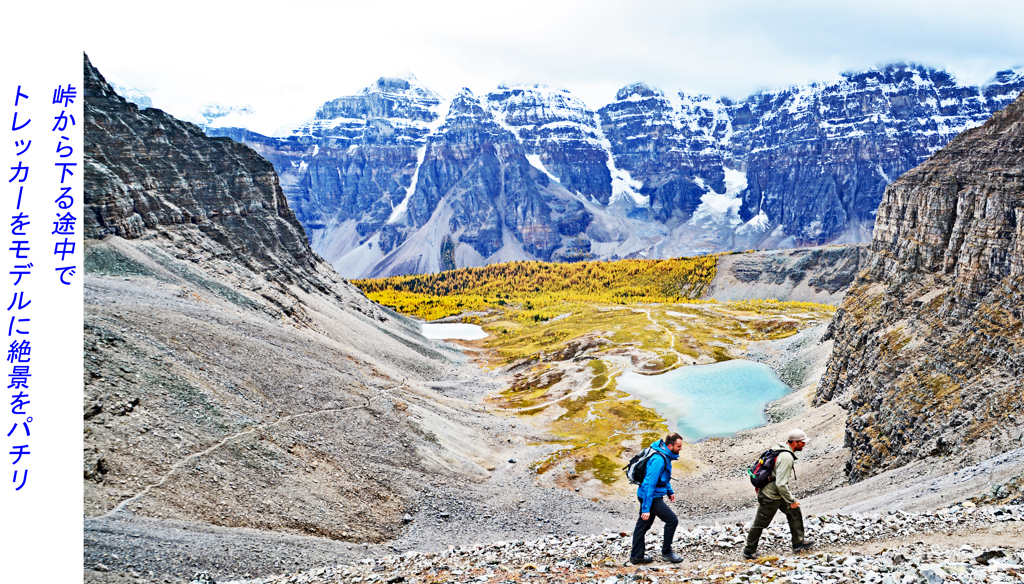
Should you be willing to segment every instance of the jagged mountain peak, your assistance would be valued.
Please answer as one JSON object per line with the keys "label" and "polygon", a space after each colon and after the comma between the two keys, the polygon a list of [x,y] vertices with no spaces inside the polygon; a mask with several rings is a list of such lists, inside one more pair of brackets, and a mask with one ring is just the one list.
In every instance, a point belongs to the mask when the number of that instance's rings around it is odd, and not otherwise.
{"label": "jagged mountain peak", "polygon": [[884,89],[888,93],[912,89],[928,88],[929,89],[958,87],[958,82],[954,74],[944,70],[914,63],[895,62],[861,70],[847,71],[840,74],[840,79],[832,81],[815,81],[783,87],[769,87],[757,90],[744,100],[734,103],[725,99],[731,105],[739,105],[745,102],[757,102],[766,103],[788,98],[800,99],[824,92],[845,92]]}
{"label": "jagged mountain peak", "polygon": [[463,87],[450,102],[448,116],[450,118],[461,116],[470,116],[482,119],[490,119],[492,114],[484,107],[481,101],[469,88]]}
{"label": "jagged mountain peak", "polygon": [[595,128],[596,124],[594,113],[585,103],[566,89],[554,88],[539,84],[535,85],[500,85],[497,89],[486,96],[488,107],[508,126],[540,126],[552,123],[573,123]]}
{"label": "jagged mountain peak", "polygon": [[569,89],[559,87],[555,87],[540,83],[532,84],[510,84],[504,83],[498,85],[495,90],[488,94],[488,99],[491,96],[504,96],[505,99],[536,100],[540,99],[549,100],[566,100],[583,104],[582,101],[575,97]]}
{"label": "jagged mountain peak", "polygon": [[410,90],[413,85],[409,82],[416,80],[415,76],[410,75],[403,77],[391,77],[383,76],[377,79],[374,85],[363,90],[365,94],[375,89],[382,92],[398,93]]}
{"label": "jagged mountain peak", "polygon": [[674,94],[683,103],[695,105],[713,105],[718,104],[727,105],[732,105],[732,101],[727,98],[704,93],[688,93],[684,91],[679,91]]}
{"label": "jagged mountain peak", "polygon": [[394,98],[419,99],[440,103],[445,101],[441,95],[424,85],[411,72],[401,76],[383,76],[379,78],[371,85],[363,89],[360,93],[367,95],[377,93]]}
{"label": "jagged mountain peak", "polygon": [[631,99],[635,100],[650,97],[663,97],[663,91],[641,82],[628,85],[620,89],[616,94],[616,101],[630,100]]}
{"label": "jagged mountain peak", "polygon": [[445,101],[440,95],[418,82],[414,76],[410,75],[405,77],[381,77],[356,95],[340,97],[325,103],[316,111],[315,118],[319,120],[331,120],[343,118],[368,120],[375,119],[389,119],[393,118],[427,122],[434,121],[438,116],[437,107]]}
{"label": "jagged mountain peak", "polygon": [[459,99],[475,101],[478,99],[472,90],[467,87],[462,87],[457,93],[455,97],[452,101],[461,100]]}
{"label": "jagged mountain peak", "polygon": [[[891,64],[880,66],[859,72],[847,72],[842,74],[842,81],[838,84],[857,90],[871,89],[880,86],[887,86],[889,92],[912,90],[925,90],[931,92],[953,89],[957,88],[959,83],[954,74],[945,70],[913,63],[896,62]],[[820,84],[828,86],[833,84]]]}
{"label": "jagged mountain peak", "polygon": [[997,72],[992,79],[986,82],[982,87],[987,87],[996,84],[1004,84],[1016,82],[1024,78],[1024,67],[1018,67],[1010,69]]}
{"label": "jagged mountain peak", "polygon": [[983,85],[981,89],[984,99],[990,104],[990,108],[995,109],[1001,108],[1014,101],[1024,83],[1024,67],[1016,67],[1016,68],[1000,71],[990,80]]}

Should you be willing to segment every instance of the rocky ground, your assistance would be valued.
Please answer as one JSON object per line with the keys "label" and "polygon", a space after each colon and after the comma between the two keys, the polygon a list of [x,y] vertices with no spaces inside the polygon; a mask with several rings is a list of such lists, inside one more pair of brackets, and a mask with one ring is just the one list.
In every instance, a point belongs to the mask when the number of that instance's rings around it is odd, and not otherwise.
{"label": "rocky ground", "polygon": [[[842,415],[807,406],[828,342],[818,344],[823,327],[784,340],[750,345],[748,355],[771,364],[784,375],[805,367],[805,386],[771,407],[776,422],[727,439],[703,441],[688,450],[701,467],[677,478],[675,509],[682,523],[675,545],[687,562],[679,566],[658,565],[656,570],[622,566],[628,553],[628,537],[636,514],[631,495],[592,500],[583,493],[544,484],[528,465],[552,449],[527,419],[476,413],[472,422],[498,461],[483,480],[437,480],[425,485],[409,510],[398,537],[382,543],[364,543],[168,519],[144,518],[124,511],[85,521],[87,582],[181,582],[200,581],[315,582],[398,582],[398,578],[434,582],[535,579],[623,584],[634,581],[790,578],[794,581],[865,579],[872,573],[898,581],[922,573],[917,567],[936,562],[948,574],[959,574],[958,561],[970,575],[984,569],[991,580],[1010,575],[1010,570],[973,565],[966,556],[999,547],[1012,553],[1022,540],[1019,506],[997,515],[997,508],[941,510],[952,504],[991,495],[994,482],[1007,485],[1000,494],[1019,487],[1012,479],[1024,470],[1024,448],[960,470],[952,460],[929,466],[911,465],[854,485],[843,486]],[[734,564],[755,504],[748,483],[736,472],[753,451],[774,440],[791,425],[801,425],[815,438],[801,457],[794,489],[804,506],[810,529],[827,555],[790,558],[784,554],[788,528],[780,522],[766,533],[762,552],[787,557],[760,564]],[[454,401],[480,399],[473,383],[433,382],[433,387]],[[897,550],[906,560],[898,563],[880,547]],[[451,371],[470,373],[475,367],[466,361]],[[499,546],[494,542],[533,542]]]}
{"label": "rocky ground", "polygon": [[[351,582],[510,582],[527,581],[615,583],[672,581],[799,582],[1008,582],[1024,580],[1024,550],[1019,548],[1024,530],[1024,506],[976,508],[970,503],[928,513],[889,512],[884,514],[824,515],[807,518],[807,536],[819,542],[817,553],[794,554],[788,550],[789,528],[777,523],[763,533],[759,561],[733,561],[746,538],[742,525],[697,526],[677,532],[674,547],[685,559],[679,566],[663,562],[645,568],[627,563],[631,540],[626,533],[605,532],[599,535],[551,537],[529,541],[503,541],[480,545],[453,547],[439,553],[407,553],[245,581],[252,584]],[[974,545],[933,544],[920,539],[936,532],[954,533]],[[648,537],[648,554],[656,556],[662,545],[658,537]],[[196,573],[192,582],[212,581],[206,573]]]}
{"label": "rocky ground", "polygon": [[[778,520],[763,536],[760,552],[772,560],[759,563],[740,562],[739,553],[753,509],[712,523],[697,523],[678,502],[673,505],[683,521],[673,546],[687,561],[679,566],[658,564],[652,569],[625,566],[635,506],[621,502],[593,502],[562,491],[537,489],[518,461],[495,473],[495,481],[460,490],[439,488],[416,515],[411,515],[404,536],[386,545],[363,545],[267,532],[122,516],[86,523],[87,582],[201,582],[246,580],[265,584],[273,582],[473,582],[539,579],[559,581],[630,582],[643,578],[755,581],[789,576],[791,581],[862,580],[915,581],[929,563],[962,581],[999,581],[1020,563],[1024,530],[1024,507],[1018,505],[976,507],[969,501],[923,513],[896,510],[903,498],[879,493],[861,507],[889,508],[885,511],[812,514],[828,502],[820,496],[803,499],[809,537],[819,542],[814,554],[794,555],[788,552],[788,526]],[[918,501],[908,490],[933,491],[961,480],[975,485],[967,490],[984,494],[990,468],[968,468],[937,480],[923,480],[903,490],[909,501]],[[973,559],[993,549],[1006,553],[991,568]],[[661,549],[658,529],[648,540],[649,553]],[[1018,469],[1024,452],[1016,452]]]}

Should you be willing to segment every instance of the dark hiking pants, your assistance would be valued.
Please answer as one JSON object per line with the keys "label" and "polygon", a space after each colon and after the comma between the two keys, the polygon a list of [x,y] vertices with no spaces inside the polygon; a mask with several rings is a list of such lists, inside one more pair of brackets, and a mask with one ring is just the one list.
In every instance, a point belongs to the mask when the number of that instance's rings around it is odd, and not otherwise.
{"label": "dark hiking pants", "polygon": [[645,554],[645,535],[654,523],[655,518],[661,519],[665,523],[664,532],[664,542],[662,548],[662,553],[670,553],[675,531],[678,524],[677,516],[664,501],[662,497],[655,497],[652,501],[649,520],[640,519],[638,512],[638,519],[634,529],[631,558],[642,558]]}
{"label": "dark hiking pants", "polygon": [[782,499],[772,499],[763,494],[763,491],[759,491],[757,496],[758,506],[756,515],[748,534],[744,552],[753,555],[756,551],[763,529],[769,526],[778,511],[782,511],[787,517],[794,547],[804,541],[804,530],[801,508],[792,508]]}

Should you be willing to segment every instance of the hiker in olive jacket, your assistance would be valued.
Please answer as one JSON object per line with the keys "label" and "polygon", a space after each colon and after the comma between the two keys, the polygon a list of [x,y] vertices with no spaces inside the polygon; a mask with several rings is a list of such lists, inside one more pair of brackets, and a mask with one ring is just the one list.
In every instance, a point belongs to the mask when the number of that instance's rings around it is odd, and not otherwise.
{"label": "hiker in olive jacket", "polygon": [[763,528],[767,528],[778,511],[782,511],[787,517],[791,533],[793,550],[798,551],[811,547],[814,543],[804,539],[804,528],[800,505],[789,491],[789,481],[795,470],[796,453],[802,450],[807,442],[807,436],[801,429],[792,429],[789,434],[786,442],[773,446],[772,450],[777,451],[771,482],[761,489],[754,489],[757,493],[758,509],[752,525],[749,530],[745,548],[741,554],[748,559],[757,559],[756,551]]}

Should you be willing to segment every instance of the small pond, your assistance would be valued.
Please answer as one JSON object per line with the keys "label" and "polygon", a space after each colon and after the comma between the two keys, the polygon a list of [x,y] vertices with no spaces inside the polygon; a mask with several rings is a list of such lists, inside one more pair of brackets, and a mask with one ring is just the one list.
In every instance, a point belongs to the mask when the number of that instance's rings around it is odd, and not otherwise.
{"label": "small pond", "polygon": [[768,423],[763,409],[767,403],[779,399],[792,390],[783,383],[768,365],[738,359],[714,364],[682,367],[660,375],[652,376],[642,375],[627,371],[618,378],[618,388],[641,399],[642,404],[655,410],[667,420],[670,428],[674,429],[689,443],[705,438],[726,436]]}
{"label": "small pond", "polygon": [[432,339],[444,339],[475,340],[484,338],[489,335],[478,325],[463,323],[422,323],[422,334],[426,337]]}

